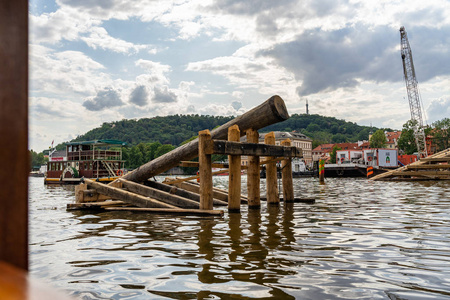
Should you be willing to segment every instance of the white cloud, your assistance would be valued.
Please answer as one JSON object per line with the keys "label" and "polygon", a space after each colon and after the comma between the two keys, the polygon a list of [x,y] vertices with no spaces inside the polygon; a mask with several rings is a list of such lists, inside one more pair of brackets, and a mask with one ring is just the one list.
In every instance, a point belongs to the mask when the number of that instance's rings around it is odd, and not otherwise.
{"label": "white cloud", "polygon": [[98,47],[104,49],[110,50],[114,52],[125,53],[127,54],[139,52],[141,50],[146,49],[155,52],[156,50],[152,47],[148,45],[135,45],[135,44],[111,37],[106,30],[102,27],[94,27],[90,29],[88,37],[81,37],[81,40],[85,41],[88,46],[94,49]]}
{"label": "white cloud", "polygon": [[105,67],[87,56],[83,53],[78,51],[57,51],[43,46],[35,45],[31,45],[30,50],[30,66],[31,92],[32,94],[37,92],[41,93],[60,94],[66,95],[70,93],[89,94],[95,92],[97,83],[101,82],[103,84],[107,83],[111,81],[108,75],[104,73]]}

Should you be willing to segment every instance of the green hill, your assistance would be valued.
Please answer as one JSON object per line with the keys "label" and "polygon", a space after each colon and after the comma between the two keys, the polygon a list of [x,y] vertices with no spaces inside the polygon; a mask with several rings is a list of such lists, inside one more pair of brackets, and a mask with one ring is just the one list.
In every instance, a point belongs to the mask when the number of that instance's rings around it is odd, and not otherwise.
{"label": "green hill", "polygon": [[[77,137],[74,141],[78,141],[100,139],[115,139],[127,142],[130,145],[136,145],[140,143],[151,143],[156,142],[178,146],[184,141],[198,134],[198,131],[206,129],[212,129],[225,123],[234,117],[214,116],[186,115],[173,115],[163,117],[145,118],[137,120],[124,120],[108,123],[103,123],[103,125]],[[261,130],[261,132],[278,131],[295,131],[300,132],[313,139],[313,146],[326,143],[355,142],[359,140],[368,140],[369,133],[371,129],[369,126],[362,126],[332,117],[328,117],[317,115],[303,115],[294,114],[286,121],[269,126]],[[371,128],[374,131],[378,128]]]}
{"label": "green hill", "polygon": [[[199,131],[206,129],[211,130],[229,121],[235,117],[188,115],[174,115],[162,117],[146,118],[136,120],[124,120],[108,123],[104,123],[99,127],[91,130],[71,141],[83,141],[101,139],[114,139],[127,142],[129,146],[123,149],[123,157],[126,161],[126,168],[135,168],[146,162],[166,153],[179,146],[184,142],[197,136]],[[313,139],[313,148],[323,143],[354,142],[361,140],[368,140],[369,133],[371,128],[331,117],[327,117],[316,115],[302,115],[294,114],[286,121],[269,126],[260,130],[260,132],[281,131],[298,131]],[[63,149],[65,145],[59,144],[56,149]],[[225,159],[222,157],[214,157],[218,160]]]}

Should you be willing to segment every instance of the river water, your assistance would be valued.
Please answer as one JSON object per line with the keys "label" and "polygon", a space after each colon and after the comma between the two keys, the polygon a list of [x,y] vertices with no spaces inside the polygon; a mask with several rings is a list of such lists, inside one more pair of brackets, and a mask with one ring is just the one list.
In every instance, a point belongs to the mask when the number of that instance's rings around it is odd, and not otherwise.
{"label": "river water", "polygon": [[[242,204],[241,213],[227,214],[222,217],[173,216],[125,212],[96,212],[66,211],[66,204],[74,202],[74,188],[65,186],[44,186],[42,178],[30,178],[30,271],[32,275],[80,299],[422,299],[450,299],[450,182],[374,182],[363,179],[342,179],[326,178],[326,185],[319,185],[317,178],[294,179],[295,194],[299,197],[313,197],[317,201],[313,204],[297,203],[275,207],[262,205],[261,210],[249,210]],[[214,186],[227,188],[228,177],[215,177]],[[246,193],[246,183],[243,175],[242,193]],[[265,181],[261,180],[263,193]]]}

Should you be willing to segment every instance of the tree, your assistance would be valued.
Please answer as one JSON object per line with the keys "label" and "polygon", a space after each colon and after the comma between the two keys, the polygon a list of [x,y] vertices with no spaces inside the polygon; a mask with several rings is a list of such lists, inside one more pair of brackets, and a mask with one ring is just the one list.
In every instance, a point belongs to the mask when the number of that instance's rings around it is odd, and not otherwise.
{"label": "tree", "polygon": [[171,151],[176,148],[173,145],[169,144],[166,144],[159,146],[155,153],[155,158],[156,158],[165,154]]}
{"label": "tree", "polygon": [[370,147],[373,148],[383,148],[386,146],[387,140],[387,139],[383,130],[381,129],[379,129],[373,134],[369,142],[370,142]]}
{"label": "tree", "polygon": [[29,151],[30,159],[30,166],[31,168],[35,167],[39,167],[47,162],[48,160],[49,159],[45,158],[43,153],[36,153],[35,151],[31,150]]}
{"label": "tree", "polygon": [[443,120],[437,121],[432,124],[434,128],[433,132],[434,134],[434,140],[437,146],[437,151],[441,151],[446,149],[449,148],[450,144],[450,118],[444,118]]}
{"label": "tree", "polygon": [[399,150],[405,153],[406,154],[412,154],[415,152],[417,152],[417,148],[414,135],[414,128],[416,123],[417,125],[417,120],[408,120],[403,126],[402,132],[400,137],[397,143]]}
{"label": "tree", "polygon": [[330,155],[330,160],[332,163],[336,163],[336,151],[338,150],[342,150],[342,148],[335,145],[334,145],[332,149],[332,151]]}

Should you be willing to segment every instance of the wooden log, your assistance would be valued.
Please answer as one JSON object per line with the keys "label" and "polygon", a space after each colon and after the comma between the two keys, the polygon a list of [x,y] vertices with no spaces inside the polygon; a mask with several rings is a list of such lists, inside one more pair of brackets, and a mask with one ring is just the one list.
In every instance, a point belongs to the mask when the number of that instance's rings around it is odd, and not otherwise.
{"label": "wooden log", "polygon": [[[251,128],[257,130],[278,122],[286,120],[289,116],[283,100],[278,96],[273,96],[260,105],[240,116],[213,130],[211,133],[211,139],[226,139],[228,130],[232,125],[238,125],[240,130],[244,131]],[[198,139],[196,139],[139,167],[134,171],[123,176],[124,179],[136,182],[142,182],[153,176],[157,175],[169,169],[178,165],[180,161],[189,160],[198,156]]]}
{"label": "wooden log", "polygon": [[18,0],[16,1],[1,1],[0,6],[0,134],[2,142],[0,149],[1,166],[0,173],[0,259],[17,267],[27,270],[28,266],[28,178],[30,168],[29,164],[28,137],[28,49],[28,9],[29,1]]}
{"label": "wooden log", "polygon": [[[289,202],[294,202],[294,190],[293,186],[292,167],[292,159],[290,158],[286,158],[281,162],[282,172],[282,177],[283,195],[283,199],[284,197],[286,203]],[[290,146],[291,144],[290,138],[285,140],[281,142],[282,147],[283,146]]]}
{"label": "wooden log", "polygon": [[205,210],[213,210],[213,202],[212,189],[213,185],[212,180],[211,154],[206,154],[208,153],[208,149],[211,145],[211,135],[209,130],[204,130],[199,132],[199,141],[198,145],[199,159],[199,165],[200,187],[200,209]]}
{"label": "wooden log", "polygon": [[[229,173],[228,210],[230,211],[239,212],[240,210],[241,181],[241,159],[240,155],[229,155],[228,158],[230,166]],[[238,125],[232,125],[228,130],[228,140],[233,142],[239,142],[240,138],[240,131]]]}
{"label": "wooden log", "polygon": [[122,201],[102,201],[100,202],[95,202],[75,203],[71,203],[67,204],[67,210],[72,210],[91,209],[101,209],[106,207],[117,206],[121,206],[128,205],[128,204]]}
{"label": "wooden log", "polygon": [[[260,156],[249,156],[248,159],[249,164],[248,165],[247,178],[248,208],[260,208],[261,204],[260,203]],[[246,131],[247,142],[251,143],[258,144],[259,140],[259,135],[258,130],[250,129]]]}
{"label": "wooden log", "polygon": [[146,213],[167,214],[175,214],[188,215],[221,216],[224,214],[223,210],[212,210],[190,209],[178,209],[180,208],[174,209],[152,208],[147,208],[125,207],[108,207],[104,210],[113,211],[123,211],[142,212]]}
{"label": "wooden log", "polygon": [[[188,199],[195,201],[199,203],[200,201],[199,188],[194,192],[180,187],[174,186],[159,182],[151,180],[147,181],[145,184],[154,188],[168,192]],[[218,206],[227,206],[227,202],[216,199],[215,200],[213,196],[213,205]]]}
{"label": "wooden log", "polygon": [[260,156],[285,157],[303,157],[302,150],[296,147],[261,144],[249,143],[227,141],[215,140],[214,139],[210,154],[233,155]]}
{"label": "wooden log", "polygon": [[131,193],[132,192],[125,191],[119,188],[104,184],[88,179],[84,179],[88,186],[94,188],[99,192],[106,195],[111,196],[111,197],[139,207],[150,208],[162,208],[175,209],[178,207],[171,205],[167,204],[151,198]]}
{"label": "wooden log", "polygon": [[125,189],[133,193],[152,198],[161,202],[169,204],[178,207],[182,208],[186,208],[199,209],[199,203],[189,199],[160,190],[147,186],[133,182],[123,179],[119,179]]}
{"label": "wooden log", "polygon": [[[279,204],[279,199],[277,183],[277,169],[276,162],[271,162],[266,165],[266,185],[268,204]],[[265,144],[271,145],[275,145],[275,136],[273,132],[271,132],[265,135]]]}
{"label": "wooden log", "polygon": [[[179,182],[173,185],[196,193],[199,193],[199,183],[190,181],[185,181],[187,182],[182,181],[184,182]],[[214,187],[213,188],[213,198],[223,201],[227,203],[228,203],[228,191]],[[241,195],[241,204],[245,204],[248,202],[246,197],[243,195]],[[166,180],[169,184],[171,178],[166,178]]]}

